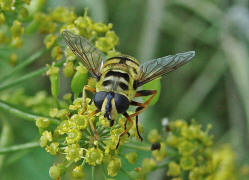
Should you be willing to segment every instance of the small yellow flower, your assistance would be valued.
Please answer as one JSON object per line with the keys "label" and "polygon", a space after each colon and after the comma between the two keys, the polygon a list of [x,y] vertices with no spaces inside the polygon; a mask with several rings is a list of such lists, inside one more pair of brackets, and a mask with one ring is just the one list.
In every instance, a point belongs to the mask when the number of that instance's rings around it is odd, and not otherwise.
{"label": "small yellow flower", "polygon": [[42,136],[40,138],[40,145],[41,147],[45,147],[48,143],[49,142],[53,141],[52,140],[52,133],[48,131],[44,131],[42,134]]}
{"label": "small yellow flower", "polygon": [[19,36],[15,37],[12,37],[11,43],[11,47],[12,46],[16,48],[21,48],[23,44],[23,39]]}
{"label": "small yellow flower", "polygon": [[57,142],[53,142],[48,146],[46,147],[46,151],[50,153],[52,155],[56,155],[59,150],[59,143]]}
{"label": "small yellow flower", "polygon": [[137,160],[138,156],[136,152],[131,152],[127,154],[125,155],[127,156],[125,156],[128,161],[130,164],[134,164]]}
{"label": "small yellow flower", "polygon": [[49,119],[45,118],[37,118],[36,121],[36,126],[39,128],[47,128],[48,127],[50,123]]}
{"label": "small yellow flower", "polygon": [[16,19],[13,23],[13,24],[10,30],[11,30],[11,33],[13,37],[18,37],[22,35],[23,35],[24,31],[24,27],[23,29],[21,22],[17,20]]}
{"label": "small yellow flower", "polygon": [[66,58],[67,61],[74,61],[76,58],[76,56],[69,47],[66,47],[65,51],[64,51]]}
{"label": "small yellow flower", "polygon": [[191,156],[185,156],[187,157],[182,157],[180,160],[180,164],[182,169],[185,170],[191,170],[193,167],[194,169],[194,167],[196,163],[195,159]]}
{"label": "small yellow flower", "polygon": [[80,140],[82,136],[82,132],[80,130],[76,129],[74,129],[70,130],[67,134],[66,141],[68,144],[72,144],[76,143]]}
{"label": "small yellow flower", "polygon": [[179,176],[180,174],[180,167],[177,163],[173,162],[170,162],[169,164],[169,168],[167,174],[169,176]]}
{"label": "small yellow flower", "polygon": [[84,129],[87,128],[88,124],[88,116],[86,115],[75,114],[71,117],[70,121],[74,123],[75,123],[76,127],[80,129]]}
{"label": "small yellow flower", "polygon": [[108,25],[101,23],[96,23],[93,25],[93,29],[99,33],[103,33],[108,31],[108,30],[112,28],[112,24],[108,24]]}
{"label": "small yellow flower", "polygon": [[111,44],[113,43],[107,38],[105,37],[101,37],[99,38],[98,38],[95,44],[98,49],[103,52],[107,52],[112,49],[114,48],[115,44]]}
{"label": "small yellow flower", "polygon": [[58,6],[60,7],[56,7],[52,12],[50,15],[50,16],[52,19],[52,20],[63,23],[72,23],[75,19],[76,17],[75,13],[71,10],[69,10],[69,8]]}
{"label": "small yellow flower", "polygon": [[142,171],[145,173],[147,173],[151,171],[156,165],[156,163],[154,159],[149,158],[145,158],[143,161],[142,166]]}
{"label": "small yellow flower", "polygon": [[74,160],[76,162],[80,160],[81,158],[82,160],[83,153],[83,149],[81,149],[79,144],[72,144],[70,145],[69,145],[65,148],[66,158],[69,162],[70,161]]}
{"label": "small yellow flower", "polygon": [[182,142],[178,145],[178,147],[179,153],[185,156],[187,156],[193,154],[193,153],[195,150],[195,146],[190,142],[186,140]]}
{"label": "small yellow flower", "polygon": [[103,160],[103,153],[100,149],[96,148],[92,148],[88,149],[88,150],[86,154],[86,158],[85,156],[86,161],[89,165],[96,166],[97,164],[101,164]]}
{"label": "small yellow flower", "polygon": [[158,142],[161,140],[161,136],[159,134],[157,129],[152,129],[149,133],[147,137],[148,141],[153,144],[153,143]]}
{"label": "small yellow flower", "polygon": [[53,58],[58,61],[59,60],[62,58],[62,50],[60,46],[56,46],[52,49],[51,54],[52,58]]}
{"label": "small yellow flower", "polygon": [[10,56],[10,63],[13,67],[14,66],[17,64],[18,58],[17,54],[13,53],[11,53]]}
{"label": "small yellow flower", "polygon": [[44,41],[44,45],[45,43],[46,48],[50,48],[54,43],[56,39],[56,35],[52,34],[48,34],[45,38]]}

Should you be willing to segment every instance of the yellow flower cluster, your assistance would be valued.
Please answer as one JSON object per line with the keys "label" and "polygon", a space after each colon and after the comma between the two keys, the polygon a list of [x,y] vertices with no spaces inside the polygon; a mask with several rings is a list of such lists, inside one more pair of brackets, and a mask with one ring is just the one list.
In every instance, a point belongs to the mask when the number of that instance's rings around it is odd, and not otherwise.
{"label": "yellow flower cluster", "polygon": [[[82,98],[76,98],[70,106],[69,104],[67,109],[59,109],[55,108],[51,109],[50,116],[61,119],[61,123],[53,130],[47,126],[47,119],[37,119],[36,125],[42,132],[40,140],[41,147],[44,147],[46,151],[53,155],[60,154],[64,156],[66,164],[68,163],[72,163],[76,166],[71,173],[75,176],[80,176],[85,163],[91,166],[96,166],[102,164],[106,164],[109,176],[116,176],[121,166],[121,160],[117,157],[118,153],[116,146],[118,137],[124,129],[118,124],[117,124],[111,128],[103,126],[101,120],[104,117],[99,113],[94,117],[89,115],[97,109],[88,97],[86,100],[87,106],[86,111],[83,111]],[[65,172],[63,171],[56,171],[58,170],[57,166],[62,166],[61,164],[57,165],[56,164],[51,167],[51,177],[58,177],[58,172]],[[127,140],[127,136],[121,139],[121,145]],[[91,126],[95,127],[97,134],[93,131]],[[81,162],[81,166],[77,165]]]}

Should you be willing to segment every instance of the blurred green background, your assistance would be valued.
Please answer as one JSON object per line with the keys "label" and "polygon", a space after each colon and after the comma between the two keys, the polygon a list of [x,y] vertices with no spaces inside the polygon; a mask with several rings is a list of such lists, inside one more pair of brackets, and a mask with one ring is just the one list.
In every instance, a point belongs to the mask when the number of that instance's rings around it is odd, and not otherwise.
{"label": "blurred green background", "polygon": [[[73,6],[78,14],[82,14],[84,9],[88,7],[90,16],[97,22],[113,23],[116,32],[121,40],[117,50],[135,57],[141,62],[155,58],[195,49],[196,55],[192,62],[162,78],[160,100],[139,117],[145,129],[144,137],[152,127],[160,129],[162,118],[168,117],[170,121],[178,119],[185,119],[189,121],[194,119],[205,127],[210,123],[213,127],[211,132],[214,136],[215,147],[225,143],[230,143],[236,155],[238,166],[249,162],[248,152],[249,148],[249,59],[249,18],[248,1],[240,0],[66,0],[51,0],[46,3],[48,10],[58,6]],[[10,154],[7,160],[0,156],[0,180],[30,180],[34,179],[39,180],[49,179],[48,171],[54,160],[51,156],[42,149]],[[5,119],[5,129],[1,127],[1,132],[8,131],[12,144],[19,144],[31,141],[39,137],[35,124],[4,114],[0,119]],[[27,81],[24,86],[26,95],[34,95],[37,91],[45,89],[49,94],[49,82],[47,77],[43,76]],[[29,39],[19,53],[22,57],[26,57],[33,52],[43,46],[41,36],[29,37]],[[49,55],[45,55],[18,75],[23,75],[50,62]],[[0,75],[4,74],[13,68],[0,60],[1,70]],[[163,172],[157,171],[150,176],[163,179]],[[66,80],[62,84],[63,92],[68,91],[69,87]],[[116,179],[127,179],[121,175]]]}

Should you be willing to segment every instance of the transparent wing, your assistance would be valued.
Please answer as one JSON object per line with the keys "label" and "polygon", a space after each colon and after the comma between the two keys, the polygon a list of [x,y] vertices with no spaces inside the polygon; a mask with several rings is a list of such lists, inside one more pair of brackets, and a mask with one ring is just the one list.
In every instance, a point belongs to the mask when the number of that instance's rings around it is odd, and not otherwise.
{"label": "transparent wing", "polygon": [[89,71],[92,75],[93,77],[98,78],[99,78],[100,74],[100,70],[103,64],[103,61],[105,58],[104,54],[102,53],[93,45],[86,39],[80,36],[74,34],[69,31],[63,31],[62,34],[65,41],[69,47],[70,47],[74,54],[75,54],[80,57],[80,59],[83,64]]}
{"label": "transparent wing", "polygon": [[140,72],[137,79],[138,81],[138,86],[142,86],[144,84],[161,76],[174,70],[188,62],[195,56],[195,51],[188,51],[188,52],[176,54],[177,55],[171,55],[164,57],[148,61],[140,65]]}

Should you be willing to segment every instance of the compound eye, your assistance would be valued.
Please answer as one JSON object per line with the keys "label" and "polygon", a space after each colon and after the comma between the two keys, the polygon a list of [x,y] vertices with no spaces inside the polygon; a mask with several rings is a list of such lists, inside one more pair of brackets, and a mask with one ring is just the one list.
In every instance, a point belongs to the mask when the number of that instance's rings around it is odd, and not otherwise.
{"label": "compound eye", "polygon": [[119,94],[115,94],[114,97],[116,108],[118,113],[122,113],[126,111],[128,108],[130,103],[129,102],[128,98],[123,95]]}
{"label": "compound eye", "polygon": [[107,95],[107,92],[97,92],[94,97],[94,103],[96,107],[100,110],[101,110],[103,102]]}

